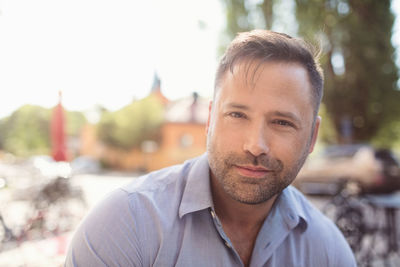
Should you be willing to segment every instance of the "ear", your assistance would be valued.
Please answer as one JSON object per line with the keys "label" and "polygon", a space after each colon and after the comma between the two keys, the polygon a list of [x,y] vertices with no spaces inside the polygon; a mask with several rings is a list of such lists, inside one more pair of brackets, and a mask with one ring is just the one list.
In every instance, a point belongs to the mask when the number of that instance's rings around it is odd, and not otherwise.
{"label": "ear", "polygon": [[209,103],[209,110],[207,122],[206,127],[206,135],[208,135],[208,134],[210,123],[212,109],[212,105],[213,103],[211,100]]}
{"label": "ear", "polygon": [[317,139],[320,125],[321,121],[321,117],[319,116],[317,116],[313,130],[309,150],[308,152],[311,153],[314,149],[315,144]]}

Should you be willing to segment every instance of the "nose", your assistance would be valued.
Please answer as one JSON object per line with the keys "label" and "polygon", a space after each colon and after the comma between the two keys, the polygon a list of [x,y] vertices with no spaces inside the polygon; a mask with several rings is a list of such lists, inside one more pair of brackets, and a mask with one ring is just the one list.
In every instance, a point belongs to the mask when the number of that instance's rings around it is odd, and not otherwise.
{"label": "nose", "polygon": [[267,140],[265,130],[263,125],[258,125],[254,127],[250,127],[246,133],[243,149],[251,154],[256,157],[269,152],[269,147],[267,143]]}

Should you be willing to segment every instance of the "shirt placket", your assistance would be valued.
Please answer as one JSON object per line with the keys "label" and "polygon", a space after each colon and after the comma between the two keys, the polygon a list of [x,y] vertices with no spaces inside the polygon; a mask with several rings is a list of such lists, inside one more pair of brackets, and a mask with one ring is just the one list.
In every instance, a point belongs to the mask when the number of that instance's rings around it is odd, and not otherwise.
{"label": "shirt placket", "polygon": [[209,208],[209,211],[213,220],[215,226],[226,248],[232,252],[235,256],[236,257],[236,261],[240,263],[240,266],[243,266],[243,264],[237,252],[234,248],[232,243],[223,230],[222,225],[215,212],[213,209],[214,208]]}

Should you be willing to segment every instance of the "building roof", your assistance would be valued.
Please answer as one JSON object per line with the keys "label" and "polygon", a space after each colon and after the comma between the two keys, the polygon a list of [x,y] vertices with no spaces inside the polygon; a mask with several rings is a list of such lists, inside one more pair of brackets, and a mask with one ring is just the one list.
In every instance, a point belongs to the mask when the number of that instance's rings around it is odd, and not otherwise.
{"label": "building roof", "polygon": [[191,123],[195,123],[206,124],[208,116],[209,99],[201,97],[196,93],[193,93],[193,95],[189,97],[183,98],[175,101],[171,101],[167,106],[166,111],[165,118],[167,122]]}

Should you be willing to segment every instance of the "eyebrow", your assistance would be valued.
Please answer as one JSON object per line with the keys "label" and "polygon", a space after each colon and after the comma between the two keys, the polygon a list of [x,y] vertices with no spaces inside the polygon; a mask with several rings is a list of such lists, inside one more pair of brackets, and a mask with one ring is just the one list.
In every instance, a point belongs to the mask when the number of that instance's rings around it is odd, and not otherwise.
{"label": "eyebrow", "polygon": [[231,108],[235,108],[245,110],[251,110],[249,109],[251,108],[246,105],[241,104],[237,103],[229,103],[227,106]]}

